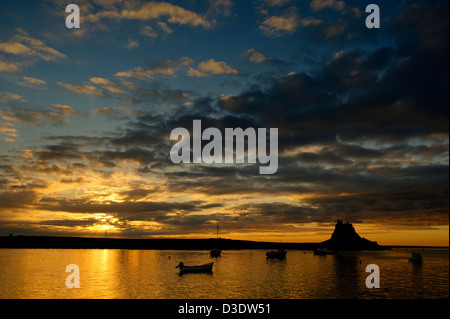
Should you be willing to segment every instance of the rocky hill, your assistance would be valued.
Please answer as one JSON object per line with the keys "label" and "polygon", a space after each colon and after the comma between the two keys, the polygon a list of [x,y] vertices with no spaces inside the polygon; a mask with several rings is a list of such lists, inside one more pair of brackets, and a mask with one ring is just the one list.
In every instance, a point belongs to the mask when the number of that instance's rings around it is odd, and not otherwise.
{"label": "rocky hill", "polygon": [[380,250],[384,248],[373,241],[363,238],[357,234],[353,225],[347,222],[343,224],[343,221],[338,219],[336,224],[335,229],[330,239],[320,243],[320,247],[325,247],[329,249],[336,250]]}

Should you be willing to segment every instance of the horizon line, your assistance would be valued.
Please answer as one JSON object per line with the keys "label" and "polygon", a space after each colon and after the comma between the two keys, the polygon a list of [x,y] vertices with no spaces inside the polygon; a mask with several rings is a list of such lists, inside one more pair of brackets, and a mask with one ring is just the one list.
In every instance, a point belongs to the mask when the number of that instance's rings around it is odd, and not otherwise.
{"label": "horizon line", "polygon": [[[108,240],[133,240],[137,241],[152,240],[171,240],[188,241],[195,240],[214,241],[221,240],[234,241],[238,242],[239,241],[253,243],[258,243],[295,245],[310,245],[319,244],[322,242],[284,242],[264,241],[260,241],[241,239],[221,238],[223,237],[215,238],[138,238],[104,237],[93,237],[77,236],[43,235],[0,235],[0,238],[28,237],[53,238],[70,238],[74,239],[78,238],[83,239]],[[449,249],[450,246],[428,245],[399,245],[379,244],[383,247],[396,248],[436,248]]]}

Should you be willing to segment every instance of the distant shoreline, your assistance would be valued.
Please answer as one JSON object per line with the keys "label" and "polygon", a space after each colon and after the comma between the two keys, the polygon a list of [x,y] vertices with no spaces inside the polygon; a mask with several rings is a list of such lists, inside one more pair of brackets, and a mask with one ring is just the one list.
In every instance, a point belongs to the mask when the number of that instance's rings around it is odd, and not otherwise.
{"label": "distant shoreline", "polygon": [[219,248],[227,250],[252,249],[276,249],[278,248],[304,250],[312,250],[318,247],[318,243],[286,243],[260,242],[241,240],[234,240],[221,238],[217,239],[213,238],[209,239],[136,239],[114,238],[65,237],[53,236],[20,236],[0,236],[0,248],[56,248],[79,249],[143,249],[166,250],[209,250],[215,248]]}
{"label": "distant shoreline", "polygon": [[[313,250],[319,247],[320,243],[287,243],[265,242],[226,239],[222,238],[216,239],[140,239],[108,238],[72,237],[48,236],[19,236],[0,236],[0,248],[43,248],[66,249],[125,249],[160,250],[209,250],[218,247],[225,250],[260,249],[275,249],[280,248],[294,250]],[[450,247],[439,246],[399,245],[382,245],[382,250],[399,249],[447,249]]]}

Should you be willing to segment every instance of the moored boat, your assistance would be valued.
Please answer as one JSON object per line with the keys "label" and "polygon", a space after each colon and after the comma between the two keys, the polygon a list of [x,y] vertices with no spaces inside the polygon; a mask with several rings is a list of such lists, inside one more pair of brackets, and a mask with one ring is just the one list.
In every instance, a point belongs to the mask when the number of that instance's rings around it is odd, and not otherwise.
{"label": "moored boat", "polygon": [[211,257],[219,257],[221,256],[221,252],[222,250],[218,248],[213,248],[215,249],[210,250],[210,253]]}
{"label": "moored boat", "polygon": [[412,256],[408,258],[410,262],[418,263],[422,263],[423,261],[423,256],[418,252],[411,252]]}
{"label": "moored boat", "polygon": [[180,262],[178,266],[174,267],[180,269],[180,274],[189,273],[207,273],[212,272],[213,262],[202,265],[190,266],[185,266],[183,262]]}
{"label": "moored boat", "polygon": [[[215,247],[217,248],[215,248],[211,250],[210,251],[210,256],[213,257],[220,257],[221,255],[222,249]],[[220,240],[219,235],[219,225],[217,222],[217,242],[220,243],[219,240]]]}
{"label": "moored boat", "polygon": [[266,257],[269,258],[283,259],[286,258],[287,251],[283,249],[279,249],[276,251],[270,251],[266,253]]}
{"label": "moored boat", "polygon": [[316,248],[318,249],[314,249],[314,255],[333,255],[337,254],[337,251],[335,250],[329,250],[326,248]]}

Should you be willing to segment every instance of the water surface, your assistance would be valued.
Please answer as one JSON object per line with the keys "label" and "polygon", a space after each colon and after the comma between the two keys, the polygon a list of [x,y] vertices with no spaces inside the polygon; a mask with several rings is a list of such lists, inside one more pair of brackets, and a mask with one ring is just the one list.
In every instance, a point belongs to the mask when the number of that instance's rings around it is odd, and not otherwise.
{"label": "water surface", "polygon": [[[264,250],[245,250],[223,251],[220,258],[211,258],[207,251],[149,250],[79,249],[0,249],[0,298],[55,299],[77,298],[90,299],[229,299],[283,299],[380,298],[387,299],[449,298],[449,250],[423,250],[424,261],[422,265],[416,265],[408,261],[409,251],[399,250],[372,252],[342,252],[338,255],[314,256],[311,251],[288,251],[286,261],[266,259]],[[187,265],[197,265],[214,261],[213,274],[186,274],[181,277],[175,267],[181,260]],[[377,264],[380,269],[380,289],[367,289],[365,282],[368,275],[365,271],[368,264]],[[77,264],[80,270],[80,288],[67,289],[65,268],[70,264]]]}

